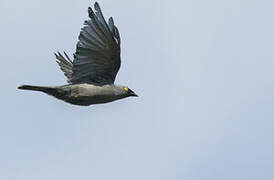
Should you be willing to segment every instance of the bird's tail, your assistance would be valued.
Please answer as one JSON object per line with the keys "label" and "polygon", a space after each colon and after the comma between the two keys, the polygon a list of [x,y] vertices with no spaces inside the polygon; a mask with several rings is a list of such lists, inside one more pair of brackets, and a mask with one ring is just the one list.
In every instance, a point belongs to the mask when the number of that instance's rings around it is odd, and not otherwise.
{"label": "bird's tail", "polygon": [[51,87],[39,86],[25,85],[21,85],[23,86],[19,86],[18,89],[26,90],[41,91],[47,93],[51,90],[53,89]]}

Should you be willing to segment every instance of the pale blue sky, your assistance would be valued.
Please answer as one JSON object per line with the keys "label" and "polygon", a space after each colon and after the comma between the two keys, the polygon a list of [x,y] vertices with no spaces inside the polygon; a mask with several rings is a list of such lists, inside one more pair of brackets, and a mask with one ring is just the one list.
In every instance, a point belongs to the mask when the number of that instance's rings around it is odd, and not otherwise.
{"label": "pale blue sky", "polygon": [[219,1],[215,0],[129,1],[122,0],[108,1],[99,1],[105,17],[113,16],[122,37],[122,66],[115,83],[127,85],[138,94],[140,98],[129,98],[108,104],[85,107],[74,106],[37,92],[18,91],[16,87],[22,84],[45,85],[61,85],[66,83],[65,78],[57,66],[53,52],[65,50],[70,55],[74,52],[78,34],[87,15],[87,8],[92,2],[88,0],[72,1],[58,0],[30,0],[18,1],[0,0],[0,50],[1,69],[0,74],[1,87],[0,154],[0,180],[73,180],[77,179],[114,180],[265,180],[274,180],[274,79],[274,0],[241,0]]}

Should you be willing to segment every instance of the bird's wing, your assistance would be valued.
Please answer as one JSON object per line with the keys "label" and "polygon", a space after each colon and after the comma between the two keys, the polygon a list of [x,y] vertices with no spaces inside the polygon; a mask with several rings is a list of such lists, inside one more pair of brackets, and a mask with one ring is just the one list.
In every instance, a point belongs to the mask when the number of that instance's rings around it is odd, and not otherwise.
{"label": "bird's wing", "polygon": [[55,54],[57,61],[56,61],[60,67],[60,68],[64,73],[64,74],[67,78],[67,82],[70,83],[71,83],[71,80],[73,72],[73,66],[72,62],[73,63],[67,54],[64,51],[65,58],[61,53],[57,52],[59,53],[55,53]]}
{"label": "bird's wing", "polygon": [[121,63],[120,58],[120,39],[119,32],[112,18],[109,18],[108,25],[104,18],[100,8],[97,1],[94,6],[95,12],[89,6],[88,11],[90,19],[84,22],[84,26],[81,30],[78,43],[77,42],[76,53],[74,54],[73,67],[73,72],[70,80],[72,84],[84,83],[88,83],[98,85],[113,84]]}

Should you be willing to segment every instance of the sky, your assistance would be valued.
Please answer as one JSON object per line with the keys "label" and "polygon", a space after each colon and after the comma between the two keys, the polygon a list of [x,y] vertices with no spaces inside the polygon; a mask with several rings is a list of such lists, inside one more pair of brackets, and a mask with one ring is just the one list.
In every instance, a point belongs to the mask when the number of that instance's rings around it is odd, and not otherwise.
{"label": "sky", "polygon": [[86,0],[73,1],[57,0],[34,0],[16,1],[0,0],[0,50],[1,69],[0,74],[1,90],[0,117],[0,179],[7,180],[66,180],[85,179],[108,180],[202,180],[260,180],[274,180],[274,93],[274,70],[274,0],[232,0],[228,1],[206,0],[149,0],[127,1],[123,0],[107,1],[98,1],[106,18],[112,16],[119,29],[122,40],[122,65],[116,79],[117,84],[127,85],[138,94],[140,98],[129,98],[106,104],[83,107],[68,104],[39,92],[23,91],[17,90],[17,86],[24,84],[39,85],[66,85],[66,79],[55,61],[54,51],[66,51],[70,56],[74,53],[79,32],[87,15],[87,7],[93,5],[94,1]]}

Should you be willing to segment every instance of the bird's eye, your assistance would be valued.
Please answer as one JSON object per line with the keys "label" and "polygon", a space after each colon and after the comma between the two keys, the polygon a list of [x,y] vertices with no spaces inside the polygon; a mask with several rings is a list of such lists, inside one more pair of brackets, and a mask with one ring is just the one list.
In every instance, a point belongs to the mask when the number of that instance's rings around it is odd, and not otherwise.
{"label": "bird's eye", "polygon": [[128,91],[128,87],[124,87],[124,90],[127,91]]}

